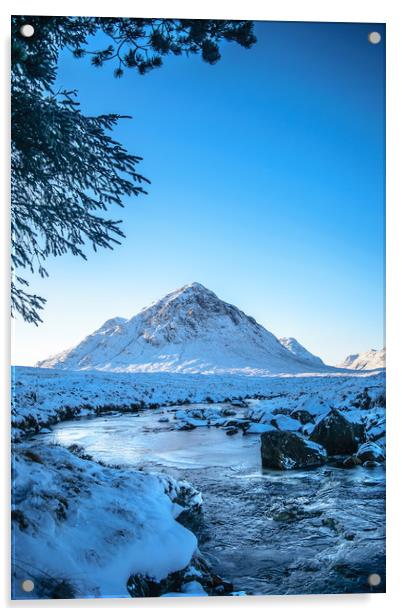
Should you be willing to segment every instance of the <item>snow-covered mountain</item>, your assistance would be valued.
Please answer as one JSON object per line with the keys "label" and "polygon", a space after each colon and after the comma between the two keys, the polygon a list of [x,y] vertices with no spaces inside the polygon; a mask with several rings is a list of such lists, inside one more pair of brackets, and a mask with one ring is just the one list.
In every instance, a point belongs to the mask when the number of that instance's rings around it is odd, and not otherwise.
{"label": "snow-covered mountain", "polygon": [[221,300],[211,291],[198,283],[192,283],[172,292],[143,310],[129,320],[118,317],[109,320],[75,347],[37,363],[37,367],[73,370],[97,370],[123,372],[148,372],[227,373],[266,374],[318,372],[331,370],[295,341],[284,344],[251,317],[246,315],[236,307]]}
{"label": "snow-covered mountain", "polygon": [[373,349],[359,354],[350,355],[337,367],[355,370],[369,370],[385,368],[386,360],[386,351],[385,347],[380,350]]}
{"label": "snow-covered mountain", "polygon": [[303,362],[315,367],[324,367],[324,363],[321,358],[311,353],[294,338],[292,337],[283,337],[279,339],[280,343],[298,359]]}

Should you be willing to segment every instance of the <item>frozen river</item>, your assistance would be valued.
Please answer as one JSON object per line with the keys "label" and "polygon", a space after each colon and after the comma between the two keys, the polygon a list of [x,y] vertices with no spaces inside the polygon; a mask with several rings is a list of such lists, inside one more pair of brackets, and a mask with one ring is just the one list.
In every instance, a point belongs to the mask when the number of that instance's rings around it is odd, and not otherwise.
{"label": "frozen river", "polygon": [[[161,409],[133,414],[118,414],[66,422],[56,425],[50,433],[40,435],[34,438],[64,445],[79,444],[96,459],[107,463],[129,465],[149,471],[165,472],[177,478],[186,479],[202,492],[204,501],[203,511],[198,518],[185,521],[197,536],[202,553],[207,557],[216,573],[232,582],[237,590],[253,594],[348,593],[383,591],[385,582],[385,475],[384,467],[343,469],[328,465],[310,471],[270,471],[260,468],[259,435],[241,435],[227,436],[224,430],[214,427],[200,427],[191,431],[179,431],[172,429],[175,423],[173,409]],[[368,577],[375,573],[381,576],[381,584],[375,587],[369,586]]]}

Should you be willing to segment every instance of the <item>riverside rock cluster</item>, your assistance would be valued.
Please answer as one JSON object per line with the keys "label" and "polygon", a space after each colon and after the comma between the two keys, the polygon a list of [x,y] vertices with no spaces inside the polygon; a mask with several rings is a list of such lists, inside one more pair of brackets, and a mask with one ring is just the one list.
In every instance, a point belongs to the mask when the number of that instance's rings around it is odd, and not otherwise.
{"label": "riverside rock cluster", "polygon": [[346,467],[362,464],[369,465],[375,465],[384,461],[385,457],[382,447],[367,439],[366,429],[363,423],[350,421],[341,411],[333,409],[322,419],[315,426],[308,438],[300,434],[289,431],[271,431],[261,434],[261,451],[262,465],[267,468],[286,470],[319,466],[327,462],[329,457],[343,457],[342,464]]}

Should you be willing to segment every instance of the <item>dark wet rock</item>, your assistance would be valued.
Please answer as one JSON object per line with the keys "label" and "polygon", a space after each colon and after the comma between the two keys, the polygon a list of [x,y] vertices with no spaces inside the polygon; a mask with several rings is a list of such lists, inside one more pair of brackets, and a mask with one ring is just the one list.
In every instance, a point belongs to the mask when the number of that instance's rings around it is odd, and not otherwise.
{"label": "dark wet rock", "polygon": [[318,422],[310,436],[311,440],[325,447],[329,455],[344,455],[356,453],[360,443],[366,441],[366,434],[364,424],[353,422],[346,418],[344,414],[333,408],[325,417]]}
{"label": "dark wet rock", "polygon": [[351,456],[349,456],[343,460],[342,465],[343,467],[348,468],[352,468],[361,464],[362,463],[360,459],[355,455]]}
{"label": "dark wet rock", "polygon": [[386,396],[385,391],[380,393],[379,393],[375,399],[374,400],[374,404],[379,407],[386,408]]}
{"label": "dark wet rock", "polygon": [[367,460],[361,465],[364,467],[368,468],[372,468],[380,466],[380,462],[379,462],[372,460]]}
{"label": "dark wet rock", "polygon": [[227,430],[226,433],[227,436],[232,436],[238,433],[238,429],[234,428],[231,428]]}
{"label": "dark wet rock", "polygon": [[262,465],[267,468],[282,470],[287,470],[320,466],[326,462],[327,458],[325,449],[319,445],[306,439],[299,434],[287,431],[272,431],[261,434],[261,449]]}
{"label": "dark wet rock", "polygon": [[234,410],[230,409],[223,409],[220,413],[220,414],[222,417],[226,417],[235,416],[236,414],[236,412]]}
{"label": "dark wet rock", "polygon": [[356,533],[351,531],[345,531],[344,534],[344,538],[348,541],[353,541],[355,539],[356,535]]}
{"label": "dark wet rock", "polygon": [[314,417],[309,411],[305,410],[295,410],[290,413],[290,417],[297,420],[303,425],[305,425],[309,423],[313,423],[315,422],[315,418]]}
{"label": "dark wet rock", "polygon": [[194,430],[196,427],[197,426],[191,423],[185,422],[183,422],[185,423],[177,424],[176,429],[180,431],[187,431]]}
{"label": "dark wet rock", "polygon": [[233,594],[234,587],[232,583],[225,580],[215,575],[213,578],[213,585],[211,594],[218,595],[229,595]]}
{"label": "dark wet rock", "polygon": [[191,417],[195,419],[205,419],[205,410],[203,409],[192,409],[188,411],[188,415]]}
{"label": "dark wet rock", "polygon": [[313,503],[308,498],[301,496],[282,499],[280,499],[273,502],[268,512],[269,517],[278,522],[293,522],[312,518],[316,518],[322,515],[322,511]]}
{"label": "dark wet rock", "polygon": [[35,577],[35,590],[36,596],[40,599],[74,599],[76,595],[76,591],[72,582],[66,579],[56,579],[50,576],[42,576],[38,577]]}
{"label": "dark wet rock", "polygon": [[231,404],[232,404],[233,407],[244,408],[248,408],[248,404],[246,401],[242,400],[232,400]]}
{"label": "dark wet rock", "polygon": [[375,443],[371,442],[366,442],[360,446],[356,454],[356,455],[362,463],[368,461],[383,462],[385,459],[384,451],[380,446]]}
{"label": "dark wet rock", "polygon": [[322,525],[339,534],[343,531],[343,527],[339,521],[332,517],[324,517],[321,521]]}
{"label": "dark wet rock", "polygon": [[357,395],[352,403],[352,406],[366,410],[373,408],[374,404],[372,399],[369,394],[367,388],[363,388],[365,389]]}
{"label": "dark wet rock", "polygon": [[374,467],[385,461],[384,449],[374,442],[367,442],[362,444],[354,455],[350,456],[343,461],[343,466],[348,468],[360,465],[367,467]]}
{"label": "dark wet rock", "polygon": [[224,425],[226,427],[232,427],[242,429],[247,429],[251,421],[242,419],[238,418],[240,419],[231,419],[226,421]]}
{"label": "dark wet rock", "polygon": [[28,523],[24,514],[23,511],[19,510],[20,509],[15,509],[11,511],[11,520],[14,522],[18,523],[20,530],[26,530],[28,527]]}
{"label": "dark wet rock", "polygon": [[291,409],[287,408],[276,408],[278,409],[274,409],[272,412],[273,415],[284,415],[289,416],[291,413]]}
{"label": "dark wet rock", "polygon": [[159,596],[160,592],[159,584],[156,581],[141,574],[137,574],[130,576],[127,582],[127,587],[129,594],[133,597],[146,597]]}
{"label": "dark wet rock", "polygon": [[211,571],[209,564],[202,555],[198,552],[193,557],[190,563],[186,568],[172,573],[162,580],[158,581],[142,574],[131,575],[127,582],[127,587],[128,591],[132,597],[157,597],[169,593],[180,593],[184,591],[186,586],[192,582],[197,582],[208,595],[228,595],[232,593],[234,589],[233,584],[223,579]]}

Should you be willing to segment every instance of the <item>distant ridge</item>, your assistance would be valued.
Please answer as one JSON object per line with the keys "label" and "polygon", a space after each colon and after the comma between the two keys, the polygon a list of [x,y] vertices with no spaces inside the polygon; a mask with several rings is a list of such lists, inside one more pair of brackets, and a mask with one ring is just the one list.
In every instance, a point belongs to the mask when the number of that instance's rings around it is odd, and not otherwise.
{"label": "distant ridge", "polygon": [[343,368],[355,370],[369,370],[385,368],[386,364],[386,350],[385,347],[383,349],[379,350],[374,349],[358,354],[349,355],[342,363],[338,365],[339,368]]}
{"label": "distant ridge", "polygon": [[325,365],[321,358],[311,353],[304,347],[293,337],[283,337],[279,339],[280,343],[288,350],[300,360],[312,366],[318,367],[322,367]]}

